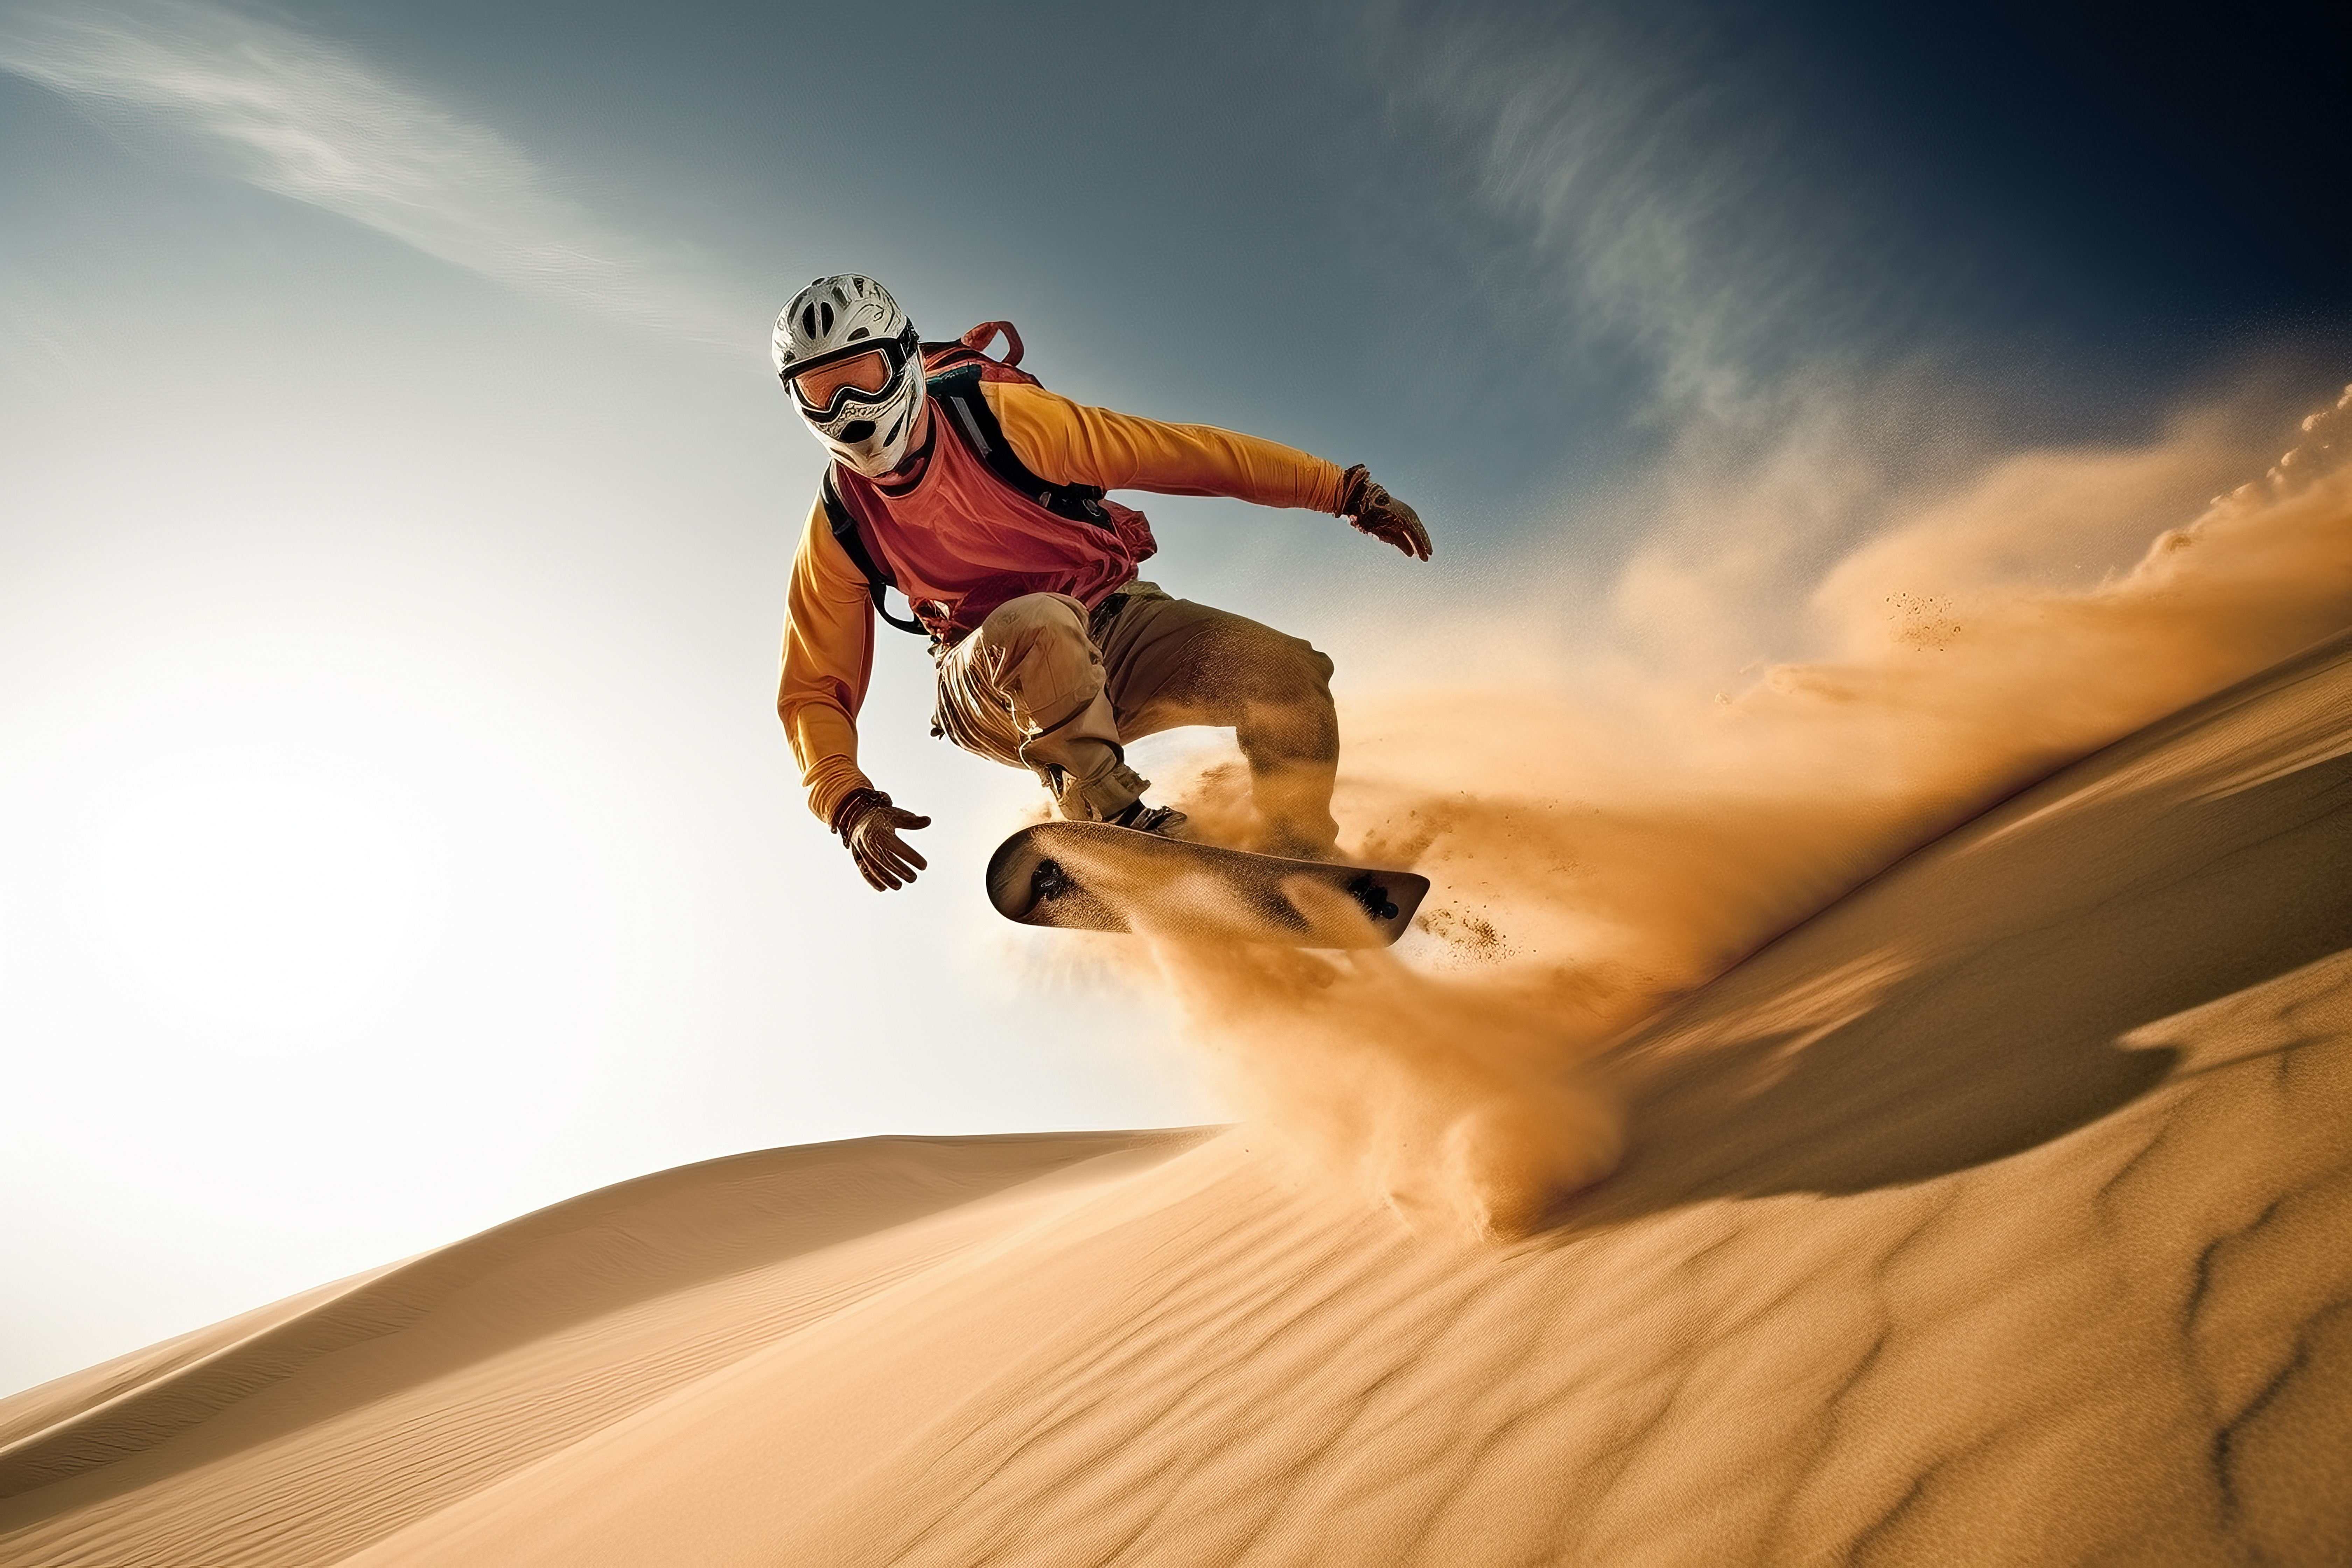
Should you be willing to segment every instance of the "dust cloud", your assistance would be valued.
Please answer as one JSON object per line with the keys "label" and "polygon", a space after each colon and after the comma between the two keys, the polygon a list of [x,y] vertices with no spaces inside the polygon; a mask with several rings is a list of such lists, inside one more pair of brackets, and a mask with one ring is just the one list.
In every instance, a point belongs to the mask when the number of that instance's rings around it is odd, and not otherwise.
{"label": "dust cloud", "polygon": [[[1436,885],[1414,929],[1393,952],[1331,954],[1152,942],[1154,970],[1240,1105],[1424,1229],[1509,1237],[1549,1224],[1563,1199],[1617,1166],[1626,1135],[1602,1067],[1609,1041],[1930,839],[2056,767],[2270,665],[2352,622],[2352,387],[2265,468],[2221,418],[2190,419],[2139,449],[2014,453],[1898,505],[1794,596],[1819,654],[1734,675],[1687,649],[1561,657],[1512,679],[1360,692],[1346,704],[1339,818],[1364,859],[1423,870]],[[1717,650],[1726,628],[1754,623],[1753,582],[1718,569],[1734,552],[1688,535],[1636,558],[1616,584],[1615,605],[1629,622]],[[1164,782],[1211,839],[1247,839],[1246,784],[1230,757]],[[2179,485],[2219,461],[2254,478],[2180,524]],[[1734,496],[1716,496],[1718,546],[1755,525]],[[1429,651],[1478,645],[1487,627],[1430,627]],[[2137,561],[2087,581],[2083,563],[2127,542]]]}

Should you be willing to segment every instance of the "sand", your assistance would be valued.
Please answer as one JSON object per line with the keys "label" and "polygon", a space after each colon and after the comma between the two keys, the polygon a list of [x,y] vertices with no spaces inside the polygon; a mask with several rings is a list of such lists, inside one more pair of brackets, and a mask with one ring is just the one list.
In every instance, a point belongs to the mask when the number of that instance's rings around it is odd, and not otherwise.
{"label": "sand", "polygon": [[2352,644],[2340,638],[2089,757],[1919,850],[1618,1042],[1592,1067],[1625,1110],[1624,1163],[1514,1244],[1407,1226],[1260,1128],[955,1139],[888,1138],[744,1155],[643,1178],[0,1403],[0,1561],[14,1565],[1035,1563],[2329,1563],[2352,1557]]}

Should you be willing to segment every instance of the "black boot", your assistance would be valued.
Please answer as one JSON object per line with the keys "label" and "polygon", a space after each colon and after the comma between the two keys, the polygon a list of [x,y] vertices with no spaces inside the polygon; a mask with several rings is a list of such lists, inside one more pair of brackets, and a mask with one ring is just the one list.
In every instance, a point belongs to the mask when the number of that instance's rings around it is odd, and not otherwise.
{"label": "black boot", "polygon": [[1174,839],[1186,837],[1183,830],[1188,820],[1187,814],[1171,807],[1150,807],[1139,797],[1108,820],[1109,824]]}

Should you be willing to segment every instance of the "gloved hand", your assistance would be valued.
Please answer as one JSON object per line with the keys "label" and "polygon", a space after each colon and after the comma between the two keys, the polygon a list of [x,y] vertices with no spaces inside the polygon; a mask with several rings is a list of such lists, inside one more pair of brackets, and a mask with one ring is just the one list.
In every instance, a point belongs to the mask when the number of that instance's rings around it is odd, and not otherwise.
{"label": "gloved hand", "polygon": [[931,818],[895,807],[888,795],[867,787],[853,791],[835,810],[832,826],[852,855],[862,876],[877,890],[892,890],[915,879],[917,870],[928,867],[924,857],[900,838],[899,832],[929,826]]}
{"label": "gloved hand", "polygon": [[1396,499],[1370,479],[1367,468],[1361,464],[1349,468],[1344,476],[1343,497],[1339,514],[1360,531],[1388,543],[1417,560],[1427,561],[1433,552],[1429,534],[1413,509]]}

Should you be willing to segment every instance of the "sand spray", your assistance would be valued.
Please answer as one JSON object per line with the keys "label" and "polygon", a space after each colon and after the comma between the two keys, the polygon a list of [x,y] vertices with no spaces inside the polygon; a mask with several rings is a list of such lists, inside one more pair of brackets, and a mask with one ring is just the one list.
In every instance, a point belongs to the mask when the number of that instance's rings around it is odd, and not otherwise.
{"label": "sand spray", "polygon": [[[1152,942],[1137,982],[1165,987],[1237,1104],[1423,1228],[1514,1237],[1550,1224],[1568,1197],[1617,1167],[1627,1137],[1606,1054],[1610,1041],[1918,847],[2054,769],[2352,624],[2352,392],[2307,419],[2286,456],[2184,522],[2154,510],[2215,463],[2261,469],[2222,418],[2189,419],[2143,448],[2011,454],[1900,505],[1801,591],[1818,656],[1729,673],[1715,657],[1753,584],[1710,574],[1727,554],[1696,531],[1635,557],[1615,589],[1630,625],[1704,627],[1706,652],[1680,660],[1597,655],[1475,661],[1514,676],[1438,687],[1391,682],[1350,693],[1337,810],[1351,853],[1428,873],[1437,885],[1413,931],[1393,952],[1329,954]],[[1250,834],[1245,773],[1230,753],[1162,779],[1211,839],[1244,843]],[[1484,627],[1426,625],[1427,668],[1461,670],[1457,648]],[[2094,581],[2066,581],[2090,552],[2139,551]],[[1721,540],[1744,526],[1738,495],[1707,498]]]}

